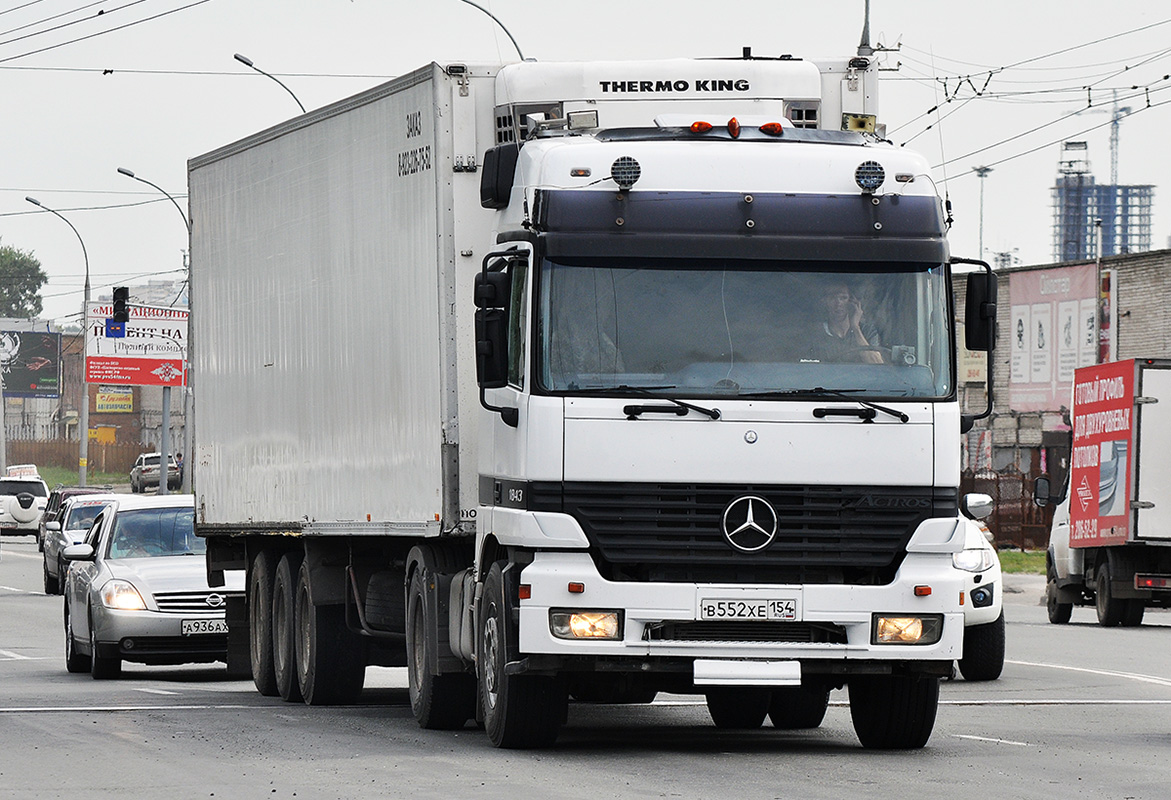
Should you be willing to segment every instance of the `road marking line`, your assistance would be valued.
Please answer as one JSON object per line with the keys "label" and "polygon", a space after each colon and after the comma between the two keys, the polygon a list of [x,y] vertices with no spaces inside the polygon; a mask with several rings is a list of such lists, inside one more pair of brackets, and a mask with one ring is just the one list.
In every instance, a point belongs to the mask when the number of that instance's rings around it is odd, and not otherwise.
{"label": "road marking line", "polygon": [[271,708],[279,710],[288,710],[284,704],[280,706],[215,705],[172,705],[105,707],[16,707],[0,708],[0,714],[47,713],[96,713],[119,712],[167,711],[178,710],[240,710],[262,708]]}
{"label": "road marking line", "polygon": [[961,735],[953,734],[952,737],[962,739],[987,742],[1025,747],[1031,747],[1034,746],[1028,743],[1002,739],[969,735]]}
{"label": "road marking line", "polygon": [[143,688],[134,688],[133,691],[134,691],[152,694],[176,696],[180,694],[179,692],[168,691],[166,690]]}
{"label": "road marking line", "polygon": [[[1171,705],[1171,700],[1102,700],[1082,699],[990,700],[978,700],[940,700],[939,705],[960,706],[1072,706],[1111,705]],[[848,705],[842,701],[841,705]]]}
{"label": "road marking line", "polygon": [[9,549],[3,549],[0,553],[0,558],[7,557],[11,557],[22,558],[32,560],[44,560],[43,555],[37,555],[15,552]]}
{"label": "road marking line", "polygon": [[1118,677],[1167,687],[1171,687],[1171,680],[1154,676],[1115,671],[1084,668],[1063,665],[1044,663],[1006,660],[1006,663],[1017,665],[1047,668],[1085,673],[1103,676]]}
{"label": "road marking line", "polygon": [[4,650],[0,650],[0,656],[3,656],[7,660],[32,660],[31,657],[26,656],[10,651]]}

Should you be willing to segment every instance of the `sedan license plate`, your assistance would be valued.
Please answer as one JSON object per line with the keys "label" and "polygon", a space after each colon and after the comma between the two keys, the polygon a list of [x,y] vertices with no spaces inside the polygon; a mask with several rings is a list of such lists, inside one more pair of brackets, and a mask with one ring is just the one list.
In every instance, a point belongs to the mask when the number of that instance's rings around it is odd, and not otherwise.
{"label": "sedan license plate", "polygon": [[740,600],[722,599],[700,599],[700,620],[777,621],[797,621],[799,611],[797,598],[776,599],[744,599]]}
{"label": "sedan license plate", "polygon": [[197,619],[195,620],[182,620],[181,625],[181,633],[185,636],[191,635],[214,634],[224,634],[228,633],[228,628],[225,619]]}

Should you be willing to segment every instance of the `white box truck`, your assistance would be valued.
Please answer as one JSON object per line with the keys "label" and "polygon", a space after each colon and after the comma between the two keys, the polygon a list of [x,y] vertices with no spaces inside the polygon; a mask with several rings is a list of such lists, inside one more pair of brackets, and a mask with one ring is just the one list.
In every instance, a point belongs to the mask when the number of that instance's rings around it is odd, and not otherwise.
{"label": "white box truck", "polygon": [[1069,623],[1074,605],[1094,605],[1102,626],[1140,626],[1147,606],[1171,606],[1171,487],[1171,460],[1166,456],[1171,438],[1171,359],[1130,359],[1076,369],[1071,409],[1072,443],[1069,476],[1059,493],[1052,493],[1048,477],[1039,479],[1033,495],[1041,505],[1056,503],[1047,552],[1047,607],[1050,623]]}
{"label": "white box truck", "polygon": [[[944,215],[923,158],[876,136],[877,65],[867,56],[823,62],[745,56],[739,59],[588,63],[436,64],[191,160],[194,431],[193,485],[213,583],[226,568],[248,570],[247,603],[228,609],[233,656],[249,658],[259,691],[312,704],[350,701],[361,689],[367,664],[406,664],[413,712],[424,728],[458,728],[478,718],[496,746],[529,747],[553,742],[573,700],[647,703],[659,691],[703,694],[719,727],[817,726],[831,689],[848,686],[854,728],[865,747],[921,748],[934,727],[940,679],[961,655],[967,573],[953,567],[976,515],[990,511],[988,498],[959,496],[960,429],[971,424],[957,403],[954,310]],[[986,265],[968,278],[968,346],[990,348],[996,286]]]}

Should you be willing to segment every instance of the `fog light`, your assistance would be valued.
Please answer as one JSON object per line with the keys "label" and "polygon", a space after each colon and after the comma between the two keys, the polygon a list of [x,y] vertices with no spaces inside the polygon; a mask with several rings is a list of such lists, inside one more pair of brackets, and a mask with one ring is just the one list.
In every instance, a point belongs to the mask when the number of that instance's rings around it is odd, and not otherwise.
{"label": "fog light", "polygon": [[942,636],[942,615],[901,616],[875,614],[873,618],[872,644],[898,644],[925,645],[937,643]]}
{"label": "fog light", "polygon": [[994,600],[994,588],[991,584],[986,586],[979,587],[971,591],[971,601],[974,608],[985,608],[991,606]]}
{"label": "fog light", "polygon": [[614,640],[622,638],[619,611],[550,611],[551,631],[555,637],[563,639],[597,639]]}

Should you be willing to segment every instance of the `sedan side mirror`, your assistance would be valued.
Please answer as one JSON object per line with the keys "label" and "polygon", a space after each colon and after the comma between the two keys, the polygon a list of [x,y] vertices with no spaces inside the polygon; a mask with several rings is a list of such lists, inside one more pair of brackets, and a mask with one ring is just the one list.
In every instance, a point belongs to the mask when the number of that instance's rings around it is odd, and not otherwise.
{"label": "sedan side mirror", "polygon": [[90,561],[94,559],[96,554],[93,546],[87,543],[80,543],[67,546],[62,552],[63,558],[67,561]]}
{"label": "sedan side mirror", "polygon": [[963,513],[970,518],[976,520],[982,520],[988,517],[993,511],[995,506],[995,502],[992,497],[986,494],[976,493],[969,493],[964,496],[962,504]]}
{"label": "sedan side mirror", "polygon": [[61,530],[61,523],[57,521],[45,522],[45,527],[46,531],[51,531],[56,532]]}

